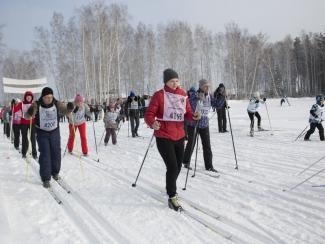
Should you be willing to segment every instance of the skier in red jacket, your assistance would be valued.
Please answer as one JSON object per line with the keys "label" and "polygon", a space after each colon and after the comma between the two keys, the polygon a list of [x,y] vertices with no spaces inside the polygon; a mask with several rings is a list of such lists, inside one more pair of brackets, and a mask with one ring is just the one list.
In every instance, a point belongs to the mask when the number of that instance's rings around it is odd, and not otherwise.
{"label": "skier in red jacket", "polygon": [[163,74],[165,86],[154,94],[147,109],[145,116],[145,121],[151,128],[155,130],[154,133],[158,150],[165,163],[167,171],[166,174],[166,189],[169,196],[168,202],[168,206],[176,211],[182,210],[177,198],[177,189],[176,182],[181,169],[183,159],[185,134],[184,127],[184,117],[189,120],[199,120],[201,116],[199,112],[193,114],[185,91],[180,87],[178,75],[173,69],[166,69]]}
{"label": "skier in red jacket", "polygon": [[[22,115],[21,119],[21,123],[22,143],[22,157],[26,159],[26,155],[28,148],[29,144],[29,140],[31,141],[32,151],[32,155],[34,159],[37,159],[36,141],[35,138],[35,120],[34,118],[30,120],[26,118],[26,113],[30,106],[32,105],[34,97],[32,92],[30,91],[26,91],[24,95],[24,98],[22,102],[18,104],[18,109],[21,110]],[[28,132],[29,128],[31,130],[30,133],[30,137],[28,140]]]}

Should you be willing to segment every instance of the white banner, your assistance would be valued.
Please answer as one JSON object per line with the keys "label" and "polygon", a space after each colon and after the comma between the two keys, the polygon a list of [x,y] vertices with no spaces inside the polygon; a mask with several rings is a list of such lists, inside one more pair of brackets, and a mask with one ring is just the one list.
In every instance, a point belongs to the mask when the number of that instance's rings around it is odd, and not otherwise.
{"label": "white banner", "polygon": [[4,92],[7,93],[23,94],[27,91],[31,91],[33,93],[41,93],[42,90],[45,86],[47,82],[46,78],[37,79],[33,80],[25,80],[6,78],[4,76],[3,80],[3,84]]}

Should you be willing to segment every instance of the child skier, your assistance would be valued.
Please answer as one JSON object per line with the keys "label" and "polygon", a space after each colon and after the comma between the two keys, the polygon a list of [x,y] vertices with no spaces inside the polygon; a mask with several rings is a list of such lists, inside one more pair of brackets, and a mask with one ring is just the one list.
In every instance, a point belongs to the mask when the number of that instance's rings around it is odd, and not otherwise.
{"label": "child skier", "polygon": [[316,98],[316,104],[313,105],[310,111],[310,119],[309,117],[310,128],[307,132],[304,138],[305,141],[310,141],[309,136],[314,133],[316,127],[318,128],[319,132],[320,140],[323,141],[324,141],[324,129],[322,125],[324,108],[324,96],[322,95],[317,95]]}
{"label": "child skier", "polygon": [[249,104],[247,108],[247,110],[250,120],[250,136],[253,137],[254,135],[254,115],[258,120],[258,129],[259,131],[263,131],[264,130],[261,126],[261,117],[258,111],[260,104],[264,104],[266,100],[265,96],[261,102],[260,97],[259,91],[254,94],[254,97],[250,99]]}
{"label": "child skier", "polygon": [[81,143],[82,151],[83,155],[86,156],[88,155],[88,150],[86,132],[86,120],[85,115],[90,116],[91,116],[90,109],[86,103],[84,103],[84,97],[79,94],[77,94],[74,100],[74,108],[73,113],[70,114],[69,119],[69,129],[68,150],[71,154],[73,150],[76,131],[77,129],[79,130]]}
{"label": "child skier", "polygon": [[115,104],[111,102],[108,107],[103,120],[105,124],[106,133],[104,141],[106,147],[111,136],[112,138],[112,143],[114,146],[117,142],[117,138],[116,131],[118,127],[119,119],[119,112],[115,110]]}

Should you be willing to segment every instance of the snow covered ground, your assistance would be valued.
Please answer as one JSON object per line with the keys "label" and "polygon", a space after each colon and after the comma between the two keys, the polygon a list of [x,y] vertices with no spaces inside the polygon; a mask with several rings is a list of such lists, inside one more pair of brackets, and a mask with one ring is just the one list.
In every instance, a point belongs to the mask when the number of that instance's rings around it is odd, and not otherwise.
{"label": "snow covered ground", "polygon": [[[178,181],[178,191],[181,203],[188,213],[177,213],[167,208],[167,197],[164,192],[165,184],[165,167],[155,145],[151,146],[136,188],[130,187],[134,181],[153,132],[141,120],[139,134],[144,137],[134,138],[127,136],[128,123],[124,123],[118,136],[118,144],[114,146],[110,142],[106,148],[102,142],[98,149],[99,163],[91,159],[98,159],[95,148],[92,123],[88,124],[88,136],[90,151],[90,159],[79,159],[72,155],[66,155],[62,161],[61,176],[72,192],[69,194],[52,181],[53,189],[63,202],[59,205],[41,185],[36,161],[27,168],[25,162],[4,137],[0,136],[0,243],[162,243],[303,243],[318,244],[325,243],[325,185],[324,172],[291,191],[289,189],[325,167],[325,159],[298,176],[303,169],[325,155],[324,142],[320,142],[317,130],[311,137],[310,143],[300,140],[293,142],[298,135],[308,124],[309,109],[314,102],[312,98],[290,99],[291,106],[285,105],[281,108],[279,99],[267,100],[274,136],[270,131],[256,132],[254,138],[249,137],[249,119],[246,111],[247,101],[230,101],[230,112],[239,167],[238,171],[234,169],[235,163],[230,133],[223,134],[217,133],[217,115],[212,118],[210,128],[214,167],[221,172],[219,179],[205,175],[201,145],[198,154],[198,171],[195,178],[189,177],[186,191],[182,190],[185,181],[186,169],[181,171]],[[67,141],[68,131],[66,123],[61,123],[62,155]],[[98,144],[104,129],[103,122],[95,122],[96,137]],[[270,128],[265,107],[260,108],[262,119],[262,126],[266,129]],[[80,138],[76,144],[76,155],[80,150]],[[192,158],[193,165],[195,153]]]}

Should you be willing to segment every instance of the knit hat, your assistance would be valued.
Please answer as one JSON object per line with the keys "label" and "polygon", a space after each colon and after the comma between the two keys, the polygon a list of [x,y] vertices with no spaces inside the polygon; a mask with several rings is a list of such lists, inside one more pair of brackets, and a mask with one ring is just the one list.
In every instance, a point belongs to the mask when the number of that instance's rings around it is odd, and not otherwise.
{"label": "knit hat", "polygon": [[208,85],[210,85],[208,81],[205,79],[201,79],[199,82],[199,86],[200,88],[206,85],[210,86]]}
{"label": "knit hat", "polygon": [[220,82],[219,87],[224,87],[224,85],[225,84],[221,83]]}
{"label": "knit hat", "polygon": [[42,97],[43,97],[47,95],[52,94],[53,96],[53,90],[49,87],[45,87],[42,89],[41,96]]}
{"label": "knit hat", "polygon": [[135,93],[132,91],[131,91],[129,96],[131,97],[135,97]]}
{"label": "knit hat", "polygon": [[75,103],[82,102],[84,102],[84,97],[82,95],[78,94],[77,94],[74,100]]}
{"label": "knit hat", "polygon": [[169,68],[169,69],[164,70],[163,75],[164,83],[165,83],[172,79],[177,78],[177,79],[179,78],[177,72],[172,69]]}
{"label": "knit hat", "polygon": [[111,109],[111,108],[115,108],[115,103],[114,102],[110,102],[108,107]]}
{"label": "knit hat", "polygon": [[32,99],[30,100],[32,101],[34,97],[32,92],[30,91],[26,91],[24,95],[24,102],[26,102],[26,100],[27,96],[31,96]]}
{"label": "knit hat", "polygon": [[254,97],[259,99],[260,97],[260,93],[258,91],[254,93]]}
{"label": "knit hat", "polygon": [[192,86],[189,90],[189,92],[195,92],[196,90],[194,86]]}

